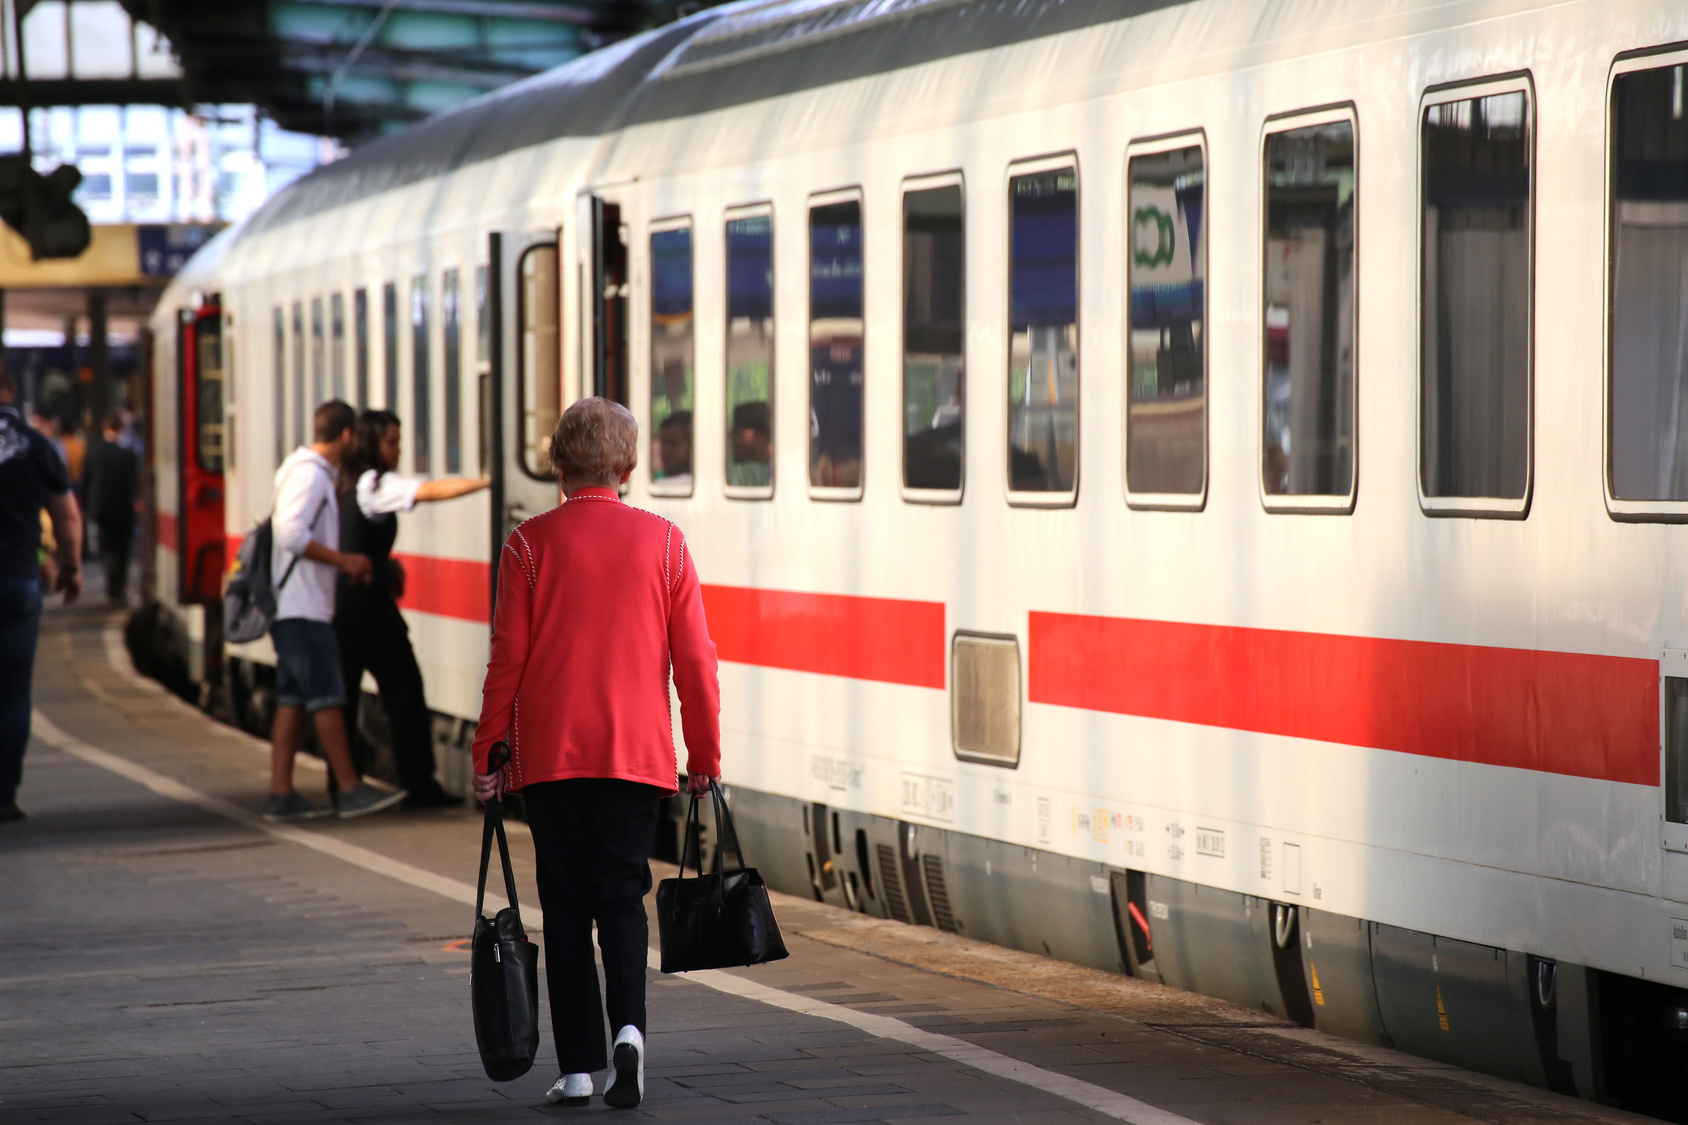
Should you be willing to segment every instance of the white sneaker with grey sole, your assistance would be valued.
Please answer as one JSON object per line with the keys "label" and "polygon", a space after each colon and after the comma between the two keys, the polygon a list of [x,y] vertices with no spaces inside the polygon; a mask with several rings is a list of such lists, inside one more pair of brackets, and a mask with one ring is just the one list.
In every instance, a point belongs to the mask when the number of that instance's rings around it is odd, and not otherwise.
{"label": "white sneaker with grey sole", "polygon": [[561,1104],[567,1107],[588,1106],[593,1090],[592,1076],[587,1073],[573,1073],[559,1078],[547,1092],[545,1099],[549,1104]]}

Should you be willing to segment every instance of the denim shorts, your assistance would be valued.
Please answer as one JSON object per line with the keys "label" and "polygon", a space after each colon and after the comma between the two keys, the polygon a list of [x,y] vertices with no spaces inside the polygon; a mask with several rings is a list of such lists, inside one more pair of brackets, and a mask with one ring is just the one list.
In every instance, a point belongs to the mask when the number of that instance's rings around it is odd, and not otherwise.
{"label": "denim shorts", "polygon": [[277,656],[276,686],[278,706],[302,707],[309,712],[344,705],[345,699],[336,634],[329,623],[305,618],[290,618],[273,622],[270,633]]}

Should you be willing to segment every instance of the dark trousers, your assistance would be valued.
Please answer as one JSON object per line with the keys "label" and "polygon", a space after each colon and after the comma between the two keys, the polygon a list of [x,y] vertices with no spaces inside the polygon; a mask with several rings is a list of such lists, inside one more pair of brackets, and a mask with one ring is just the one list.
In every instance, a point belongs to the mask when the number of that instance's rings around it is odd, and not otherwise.
{"label": "dark trousers", "polygon": [[23,578],[0,578],[0,810],[13,805],[21,779],[23,761],[30,735],[32,674],[42,607],[42,596],[38,577]]}
{"label": "dark trousers", "polygon": [[[629,1024],[646,1031],[645,975],[649,937],[643,898],[653,885],[648,860],[653,844],[661,792],[654,787],[624,780],[592,778],[538,783],[521,790],[535,847],[539,896],[545,919],[544,937],[547,983],[560,1070],[564,1074],[599,1071],[608,1067],[604,1029],[605,1007],[612,1031]],[[607,995],[600,1001],[599,981],[591,944],[591,927],[596,921]]]}
{"label": "dark trousers", "polygon": [[416,794],[438,786],[430,720],[422,677],[409,637],[407,624],[392,597],[378,591],[340,589],[334,622],[339,644],[343,681],[347,699],[345,713],[348,732],[355,732],[363,673],[367,670],[374,676],[392,730],[394,755],[400,786]]}
{"label": "dark trousers", "polygon": [[99,545],[105,573],[108,598],[121,600],[125,594],[135,526],[132,520],[117,522],[99,522]]}

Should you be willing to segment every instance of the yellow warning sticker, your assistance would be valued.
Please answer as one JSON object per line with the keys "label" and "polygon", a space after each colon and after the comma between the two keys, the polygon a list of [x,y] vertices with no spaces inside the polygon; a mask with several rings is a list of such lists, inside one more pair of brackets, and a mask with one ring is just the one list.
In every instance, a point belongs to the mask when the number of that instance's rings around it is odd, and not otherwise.
{"label": "yellow warning sticker", "polygon": [[1324,1006],[1325,1003],[1316,970],[1316,964],[1310,960],[1309,963],[1314,1001],[1317,1006]]}
{"label": "yellow warning sticker", "polygon": [[1436,1004],[1439,1026],[1442,1031],[1449,1031],[1449,1022],[1440,990],[1439,985],[1435,988],[1436,994]]}

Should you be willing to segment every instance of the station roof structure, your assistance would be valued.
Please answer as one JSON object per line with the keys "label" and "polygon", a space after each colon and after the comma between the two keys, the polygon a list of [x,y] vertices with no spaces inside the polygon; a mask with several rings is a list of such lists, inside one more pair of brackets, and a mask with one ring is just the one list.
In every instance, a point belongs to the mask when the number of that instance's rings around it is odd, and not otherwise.
{"label": "station roof structure", "polygon": [[[682,0],[8,0],[0,0],[0,11],[15,13],[6,32],[7,77],[17,81],[16,43],[21,39],[28,60],[15,103],[35,106],[115,104],[256,104],[283,129],[338,138],[350,144],[404,126],[465,100],[673,18],[680,8],[707,6]],[[97,75],[80,63],[97,45],[108,54],[112,16],[132,27],[129,66],[104,67]]]}

